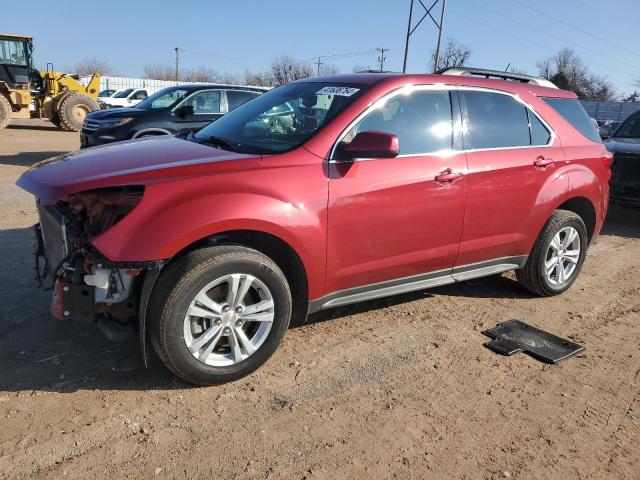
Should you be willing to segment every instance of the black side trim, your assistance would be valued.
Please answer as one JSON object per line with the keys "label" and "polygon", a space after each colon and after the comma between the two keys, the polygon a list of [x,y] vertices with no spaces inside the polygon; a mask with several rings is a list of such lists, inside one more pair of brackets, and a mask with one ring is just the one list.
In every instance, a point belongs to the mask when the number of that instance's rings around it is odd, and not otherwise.
{"label": "black side trim", "polygon": [[318,299],[309,302],[309,313],[344,305],[420,290],[485,276],[491,275],[521,268],[525,265],[528,256],[519,256],[505,257],[443,270],[366,285],[351,288],[332,293]]}

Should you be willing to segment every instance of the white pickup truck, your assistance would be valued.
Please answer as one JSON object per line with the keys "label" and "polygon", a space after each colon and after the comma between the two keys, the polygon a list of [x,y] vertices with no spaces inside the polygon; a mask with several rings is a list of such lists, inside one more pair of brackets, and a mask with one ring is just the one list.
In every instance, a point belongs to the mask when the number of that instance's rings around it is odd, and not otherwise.
{"label": "white pickup truck", "polygon": [[111,96],[107,97],[98,98],[98,102],[101,108],[128,107],[133,107],[148,97],[148,93],[146,89],[141,89],[129,88],[127,89],[119,90]]}

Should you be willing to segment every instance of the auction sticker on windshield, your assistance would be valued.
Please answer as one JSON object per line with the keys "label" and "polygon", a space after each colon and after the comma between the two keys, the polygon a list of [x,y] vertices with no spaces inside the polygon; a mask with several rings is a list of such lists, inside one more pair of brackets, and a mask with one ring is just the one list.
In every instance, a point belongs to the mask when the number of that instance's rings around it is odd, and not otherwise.
{"label": "auction sticker on windshield", "polygon": [[357,88],[351,87],[331,86],[326,86],[316,92],[316,95],[328,95],[347,96],[351,96],[356,93],[361,89]]}

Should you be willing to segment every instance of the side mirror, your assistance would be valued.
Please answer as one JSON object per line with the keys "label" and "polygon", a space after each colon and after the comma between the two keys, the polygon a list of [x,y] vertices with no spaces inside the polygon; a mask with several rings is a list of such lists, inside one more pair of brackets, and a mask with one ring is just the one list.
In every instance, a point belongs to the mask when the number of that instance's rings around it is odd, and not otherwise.
{"label": "side mirror", "polygon": [[368,158],[395,158],[399,153],[399,141],[396,135],[388,133],[376,131],[364,131],[356,135],[350,143],[342,142],[340,145],[340,157],[345,159]]}
{"label": "side mirror", "polygon": [[182,118],[188,115],[193,115],[194,113],[194,107],[191,105],[183,105],[179,107],[173,112],[179,117]]}

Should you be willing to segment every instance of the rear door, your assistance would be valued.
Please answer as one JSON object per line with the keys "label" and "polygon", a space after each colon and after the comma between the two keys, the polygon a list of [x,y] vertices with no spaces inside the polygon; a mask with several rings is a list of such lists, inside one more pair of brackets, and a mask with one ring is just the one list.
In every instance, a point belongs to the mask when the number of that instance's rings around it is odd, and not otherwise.
{"label": "rear door", "polygon": [[530,246],[531,216],[535,211],[543,185],[548,182],[557,182],[560,190],[565,191],[567,187],[567,176],[555,176],[558,167],[564,159],[564,154],[551,129],[529,108],[518,97],[496,91],[474,90],[459,91],[463,120],[463,141],[468,163],[468,183],[467,204],[458,260],[456,266],[461,266],[528,254]]}
{"label": "rear door", "polygon": [[457,256],[465,205],[466,161],[464,153],[454,151],[453,114],[458,120],[459,107],[448,91],[415,89],[412,93],[399,93],[379,107],[374,106],[348,130],[343,140],[348,142],[358,133],[365,131],[381,131],[398,135],[401,154],[395,158],[380,158],[349,161],[332,160],[329,166],[328,256],[326,292],[330,293],[348,288],[436,271],[445,277],[450,271]]}

